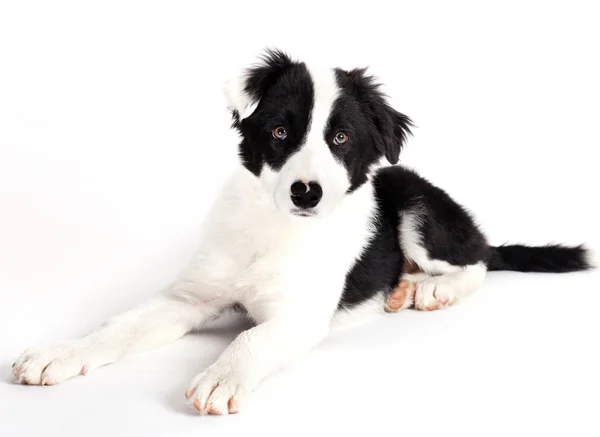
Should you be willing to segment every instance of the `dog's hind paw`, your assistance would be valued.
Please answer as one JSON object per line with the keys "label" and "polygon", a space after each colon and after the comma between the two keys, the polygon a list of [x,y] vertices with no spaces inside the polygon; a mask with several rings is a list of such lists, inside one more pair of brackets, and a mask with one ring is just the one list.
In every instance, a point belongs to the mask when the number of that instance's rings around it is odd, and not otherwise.
{"label": "dog's hind paw", "polygon": [[415,283],[407,280],[402,280],[394,290],[386,296],[385,309],[388,312],[396,312],[413,306],[416,289]]}

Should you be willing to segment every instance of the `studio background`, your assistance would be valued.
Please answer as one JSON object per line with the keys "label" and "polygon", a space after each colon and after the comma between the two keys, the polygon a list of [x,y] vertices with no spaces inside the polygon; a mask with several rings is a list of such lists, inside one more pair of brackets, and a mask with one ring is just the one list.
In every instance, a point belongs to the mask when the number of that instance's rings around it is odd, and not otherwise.
{"label": "studio background", "polygon": [[558,275],[493,273],[479,292],[459,306],[433,313],[406,311],[333,336],[297,365],[266,380],[239,416],[201,417],[185,404],[184,391],[192,377],[210,364],[244,326],[235,319],[160,349],[143,353],[57,386],[40,388],[12,385],[10,365],[24,349],[80,336],[168,285],[195,250],[202,220],[236,159],[237,143],[221,89],[225,80],[256,60],[264,47],[279,47],[296,58],[347,68],[366,66],[382,81],[394,107],[412,118],[417,126],[400,160],[443,188],[473,212],[492,243],[583,243],[600,249],[599,213],[597,204],[600,103],[599,13],[593,1],[416,2],[253,2],[33,2],[0,2],[0,434],[8,436],[188,436],[210,432],[279,435],[392,433],[402,435],[598,435],[597,402],[600,389],[598,345],[600,292],[598,272]]}

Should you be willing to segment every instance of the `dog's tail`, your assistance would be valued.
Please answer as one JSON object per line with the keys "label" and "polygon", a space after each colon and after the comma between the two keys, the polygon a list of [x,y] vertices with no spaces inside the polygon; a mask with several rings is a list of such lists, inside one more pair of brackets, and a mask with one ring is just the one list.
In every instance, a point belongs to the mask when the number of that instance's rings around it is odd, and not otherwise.
{"label": "dog's tail", "polygon": [[505,245],[497,247],[490,247],[491,251],[491,255],[488,261],[488,270],[492,271],[505,270],[525,272],[536,272],[559,273],[578,271],[596,268],[599,264],[598,259],[593,251],[582,245],[578,246],[551,245],[534,247],[523,245]]}

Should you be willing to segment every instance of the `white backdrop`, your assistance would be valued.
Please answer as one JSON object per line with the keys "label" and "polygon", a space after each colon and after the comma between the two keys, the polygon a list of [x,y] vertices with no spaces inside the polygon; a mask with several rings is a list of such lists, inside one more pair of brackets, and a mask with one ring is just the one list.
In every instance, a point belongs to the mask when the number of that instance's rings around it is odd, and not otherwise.
{"label": "white backdrop", "polygon": [[231,130],[220,85],[239,68],[250,64],[265,46],[280,47],[296,57],[348,68],[367,65],[382,80],[395,107],[413,118],[418,126],[401,159],[472,209],[493,243],[587,242],[600,248],[597,211],[600,80],[598,13],[593,1],[413,2],[269,2],[257,0],[249,2],[109,2],[1,2],[0,12],[0,434],[13,437],[50,435],[123,436],[205,435],[206,430],[270,435],[336,432],[340,435],[389,432],[401,435],[497,435],[554,432],[565,435],[599,435],[594,404],[600,392],[598,346],[600,292],[597,272],[562,275],[492,274],[481,291],[462,305],[435,314],[407,311],[331,337],[300,364],[265,381],[239,416],[202,418],[185,405],[183,393],[190,379],[212,362],[241,328],[236,321],[127,360],[58,386],[43,388],[12,385],[9,366],[23,349],[81,335],[165,286],[193,253],[204,214],[236,157],[236,136]]}

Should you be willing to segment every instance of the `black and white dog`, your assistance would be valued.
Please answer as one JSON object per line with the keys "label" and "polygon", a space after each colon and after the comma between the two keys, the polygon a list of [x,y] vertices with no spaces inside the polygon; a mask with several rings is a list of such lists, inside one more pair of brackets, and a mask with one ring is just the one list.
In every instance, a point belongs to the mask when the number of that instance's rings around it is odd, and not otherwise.
{"label": "black and white dog", "polygon": [[363,70],[315,69],[280,52],[269,50],[260,63],[228,83],[227,93],[235,127],[241,135],[239,147],[240,164],[228,182],[210,213],[199,251],[170,288],[143,305],[113,319],[88,336],[46,348],[25,351],[12,367],[16,383],[52,385],[115,361],[126,354],[172,342],[232,308],[243,308],[256,325],[238,336],[213,365],[193,379],[185,396],[201,413],[232,414],[263,378],[310,350],[325,337],[333,325],[346,319],[413,306],[422,310],[442,309],[473,293],[482,284],[487,270],[566,272],[592,268],[592,253],[582,247],[490,246],[468,213],[442,190],[396,164],[411,127],[409,118],[390,107],[374,80]]}

